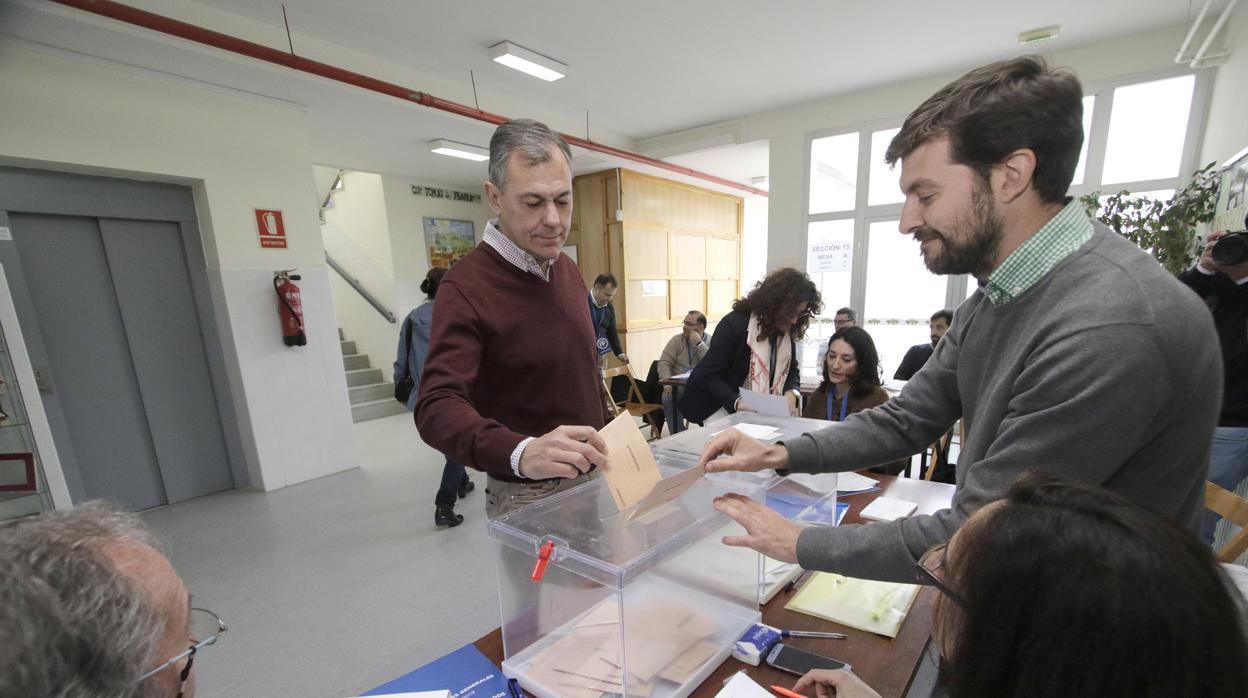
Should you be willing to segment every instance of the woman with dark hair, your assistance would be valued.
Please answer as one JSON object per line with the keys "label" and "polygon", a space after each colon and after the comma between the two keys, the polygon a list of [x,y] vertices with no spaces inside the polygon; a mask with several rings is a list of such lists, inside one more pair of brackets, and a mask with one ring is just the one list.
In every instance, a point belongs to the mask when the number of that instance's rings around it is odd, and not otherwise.
{"label": "woman with dark hair", "polygon": [[803,337],[811,318],[822,310],[822,302],[818,290],[806,274],[791,268],[781,268],[769,274],[745,297],[734,301],[733,310],[719,322],[705,358],[695,367],[679,400],[679,411],[689,420],[700,424],[716,414],[726,415],[741,409],[739,389],[743,388],[759,393],[788,396],[791,414],[796,415],[800,381],[799,368],[796,358],[796,340]]}
{"label": "woman with dark hair", "polygon": [[[413,387],[405,403],[408,410],[413,412],[419,395],[420,380],[430,342],[434,304],[439,284],[448,269],[434,266],[428,272],[419,289],[428,296],[425,302],[410,312],[401,325],[396,361],[394,365],[394,381],[397,386],[409,374],[413,382]],[[435,497],[435,525],[439,527],[453,527],[462,523],[464,517],[453,510],[458,498],[463,498],[475,488],[463,465],[447,457],[444,465],[440,487]]]}
{"label": "woman with dark hair", "polygon": [[[860,327],[850,326],[837,331],[830,339],[823,366],[823,381],[805,405],[802,417],[842,422],[849,415],[881,405],[889,399],[881,385],[879,356],[870,334]],[[872,468],[876,472],[896,474],[904,470],[908,460],[903,459]]]}
{"label": "woman with dark hair", "polygon": [[[1192,534],[1107,490],[1032,472],[1013,482],[1003,499],[984,506],[961,527],[948,544],[934,547],[917,562],[918,581],[936,586],[941,593],[935,605],[934,640],[942,655],[937,685],[952,698],[1072,698],[1200,696],[1204,698],[1243,696],[1248,682],[1248,646],[1244,632],[1244,602],[1210,552]],[[795,691],[815,687],[818,697],[854,698],[878,695],[848,671],[814,671],[797,681]]]}

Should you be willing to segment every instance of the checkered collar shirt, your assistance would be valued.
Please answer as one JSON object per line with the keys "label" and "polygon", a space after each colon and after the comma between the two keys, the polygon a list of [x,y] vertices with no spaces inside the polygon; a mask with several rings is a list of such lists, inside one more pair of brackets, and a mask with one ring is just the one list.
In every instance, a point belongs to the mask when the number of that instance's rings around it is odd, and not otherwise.
{"label": "checkered collar shirt", "polygon": [[493,219],[488,222],[483,235],[483,242],[493,248],[507,261],[521,270],[535,275],[549,283],[553,264],[545,270],[536,258],[519,247],[497,228],[498,219]]}
{"label": "checkered collar shirt", "polygon": [[1093,234],[1093,225],[1079,199],[1072,199],[1058,214],[1020,245],[989,277],[983,289],[990,302],[998,307],[1012,302],[1049,272],[1060,262],[1090,240]]}

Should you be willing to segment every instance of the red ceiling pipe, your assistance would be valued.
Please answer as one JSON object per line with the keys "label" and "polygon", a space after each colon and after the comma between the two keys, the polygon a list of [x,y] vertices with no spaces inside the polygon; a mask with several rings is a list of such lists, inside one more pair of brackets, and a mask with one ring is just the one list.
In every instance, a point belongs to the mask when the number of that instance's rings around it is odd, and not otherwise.
{"label": "red ceiling pipe", "polygon": [[[474,108],[392,83],[278,50],[259,44],[109,0],[53,0],[53,2],[148,29],[351,85],[454,114],[496,125],[509,121],[508,117]],[[756,195],[767,196],[767,191],[651,157],[566,134],[561,134],[569,144],[593,151],[693,177]]]}

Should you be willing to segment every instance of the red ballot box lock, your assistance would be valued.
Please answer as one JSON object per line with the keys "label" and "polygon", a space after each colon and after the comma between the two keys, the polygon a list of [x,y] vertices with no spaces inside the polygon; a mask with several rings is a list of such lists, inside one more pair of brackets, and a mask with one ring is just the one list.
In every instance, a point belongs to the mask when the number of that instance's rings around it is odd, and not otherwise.
{"label": "red ballot box lock", "polygon": [[534,582],[541,582],[544,576],[547,567],[553,554],[555,545],[553,541],[548,540],[541,545],[538,552],[538,557],[531,577]]}

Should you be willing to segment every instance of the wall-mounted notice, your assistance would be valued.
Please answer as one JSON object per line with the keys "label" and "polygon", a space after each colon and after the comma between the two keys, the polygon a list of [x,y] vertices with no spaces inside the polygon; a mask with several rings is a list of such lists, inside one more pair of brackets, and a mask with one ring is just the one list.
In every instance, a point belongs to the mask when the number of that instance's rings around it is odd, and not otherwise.
{"label": "wall-mounted notice", "polygon": [[841,235],[836,232],[821,233],[812,232],[809,242],[806,270],[808,274],[840,272],[850,271],[851,267],[853,245],[852,240],[837,239]]}
{"label": "wall-mounted notice", "polygon": [[433,187],[415,185],[411,185],[412,195],[441,199],[472,203],[480,202],[482,198],[480,194],[452,190]]}
{"label": "wall-mounted notice", "polygon": [[283,217],[281,210],[270,210],[254,209],[261,248],[277,248],[282,249],[287,248],[287,241],[285,234]]}

